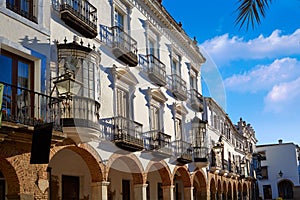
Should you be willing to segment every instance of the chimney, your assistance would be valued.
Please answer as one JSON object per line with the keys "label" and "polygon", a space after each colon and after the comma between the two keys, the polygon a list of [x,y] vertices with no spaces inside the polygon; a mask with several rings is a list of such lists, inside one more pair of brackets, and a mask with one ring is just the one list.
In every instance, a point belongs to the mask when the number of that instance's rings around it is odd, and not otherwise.
{"label": "chimney", "polygon": [[283,140],[281,139],[279,139],[278,142],[280,144],[282,144]]}

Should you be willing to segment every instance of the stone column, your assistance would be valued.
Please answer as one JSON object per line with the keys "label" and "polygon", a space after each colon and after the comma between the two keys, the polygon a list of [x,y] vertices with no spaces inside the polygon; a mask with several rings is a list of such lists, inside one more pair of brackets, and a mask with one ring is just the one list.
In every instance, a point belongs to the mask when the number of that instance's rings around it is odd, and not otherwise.
{"label": "stone column", "polygon": [[92,199],[107,200],[108,198],[108,194],[107,192],[108,186],[110,183],[111,182],[103,181],[101,182],[93,182],[91,185],[92,192],[92,196],[91,200]]}
{"label": "stone column", "polygon": [[174,192],[173,194],[174,190],[174,186],[172,185],[170,186],[162,186],[163,192],[163,199],[166,200],[174,200]]}
{"label": "stone column", "polygon": [[148,185],[149,184],[138,184],[134,185],[134,199],[137,200],[147,200],[146,189]]}
{"label": "stone column", "polygon": [[185,187],[184,190],[184,199],[187,200],[193,200],[194,199],[193,196],[193,188],[195,187]]}

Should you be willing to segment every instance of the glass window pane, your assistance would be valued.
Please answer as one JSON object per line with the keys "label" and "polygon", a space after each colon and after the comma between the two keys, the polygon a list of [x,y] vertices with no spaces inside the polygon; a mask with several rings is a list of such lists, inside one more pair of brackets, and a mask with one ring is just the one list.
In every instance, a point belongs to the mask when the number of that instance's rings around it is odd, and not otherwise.
{"label": "glass window pane", "polygon": [[1,71],[0,76],[0,81],[7,83],[12,84],[12,58],[8,57],[4,55],[0,55],[0,64],[2,73]]}
{"label": "glass window pane", "polygon": [[30,87],[29,78],[30,78],[29,75],[29,64],[19,61],[18,62],[18,72],[17,83],[18,87],[20,87],[28,89],[30,88],[29,85]]}

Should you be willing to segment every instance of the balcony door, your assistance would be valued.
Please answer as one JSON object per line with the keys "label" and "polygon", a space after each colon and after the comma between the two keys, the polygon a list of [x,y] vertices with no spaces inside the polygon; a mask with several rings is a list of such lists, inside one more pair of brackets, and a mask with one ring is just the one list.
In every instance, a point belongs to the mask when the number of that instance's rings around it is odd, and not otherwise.
{"label": "balcony door", "polygon": [[151,105],[150,110],[151,114],[150,112],[151,116],[150,115],[151,119],[151,130],[159,131],[160,129],[160,121],[161,121],[160,117],[161,119],[160,115],[160,111],[159,107],[155,106],[156,105]]}
{"label": "balcony door", "polygon": [[3,105],[4,103],[3,109],[6,110],[7,114],[16,118],[32,117],[34,106],[33,108],[34,102],[33,93],[30,93],[29,90],[33,91],[34,87],[34,82],[33,62],[17,55],[11,53],[4,50],[1,50],[0,60],[0,64],[2,72],[0,75],[0,81],[12,85],[4,89]]}
{"label": "balcony door", "polygon": [[117,111],[116,109],[117,116],[122,117],[126,119],[130,118],[129,117],[129,96],[128,92],[122,89],[118,88],[117,88],[116,92],[117,100],[116,105],[117,103]]}

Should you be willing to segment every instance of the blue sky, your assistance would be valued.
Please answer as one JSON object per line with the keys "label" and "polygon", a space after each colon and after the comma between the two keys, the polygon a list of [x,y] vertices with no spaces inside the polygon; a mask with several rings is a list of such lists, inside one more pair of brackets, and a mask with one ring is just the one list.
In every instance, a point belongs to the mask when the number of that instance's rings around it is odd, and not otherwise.
{"label": "blue sky", "polygon": [[252,125],[256,132],[256,136],[259,144],[277,143],[278,139],[283,139],[284,142],[293,142],[300,145],[300,0],[274,0],[267,11],[266,18],[262,19],[261,24],[256,26],[255,30],[250,29],[246,32],[245,28],[240,30],[233,24],[237,14],[235,11],[238,0],[213,0],[209,1],[191,0],[163,0],[163,5],[178,22],[182,22],[184,30],[191,38],[195,36],[208,61],[202,66],[202,79],[205,84],[202,94],[215,98],[228,114],[235,124],[241,117]]}

